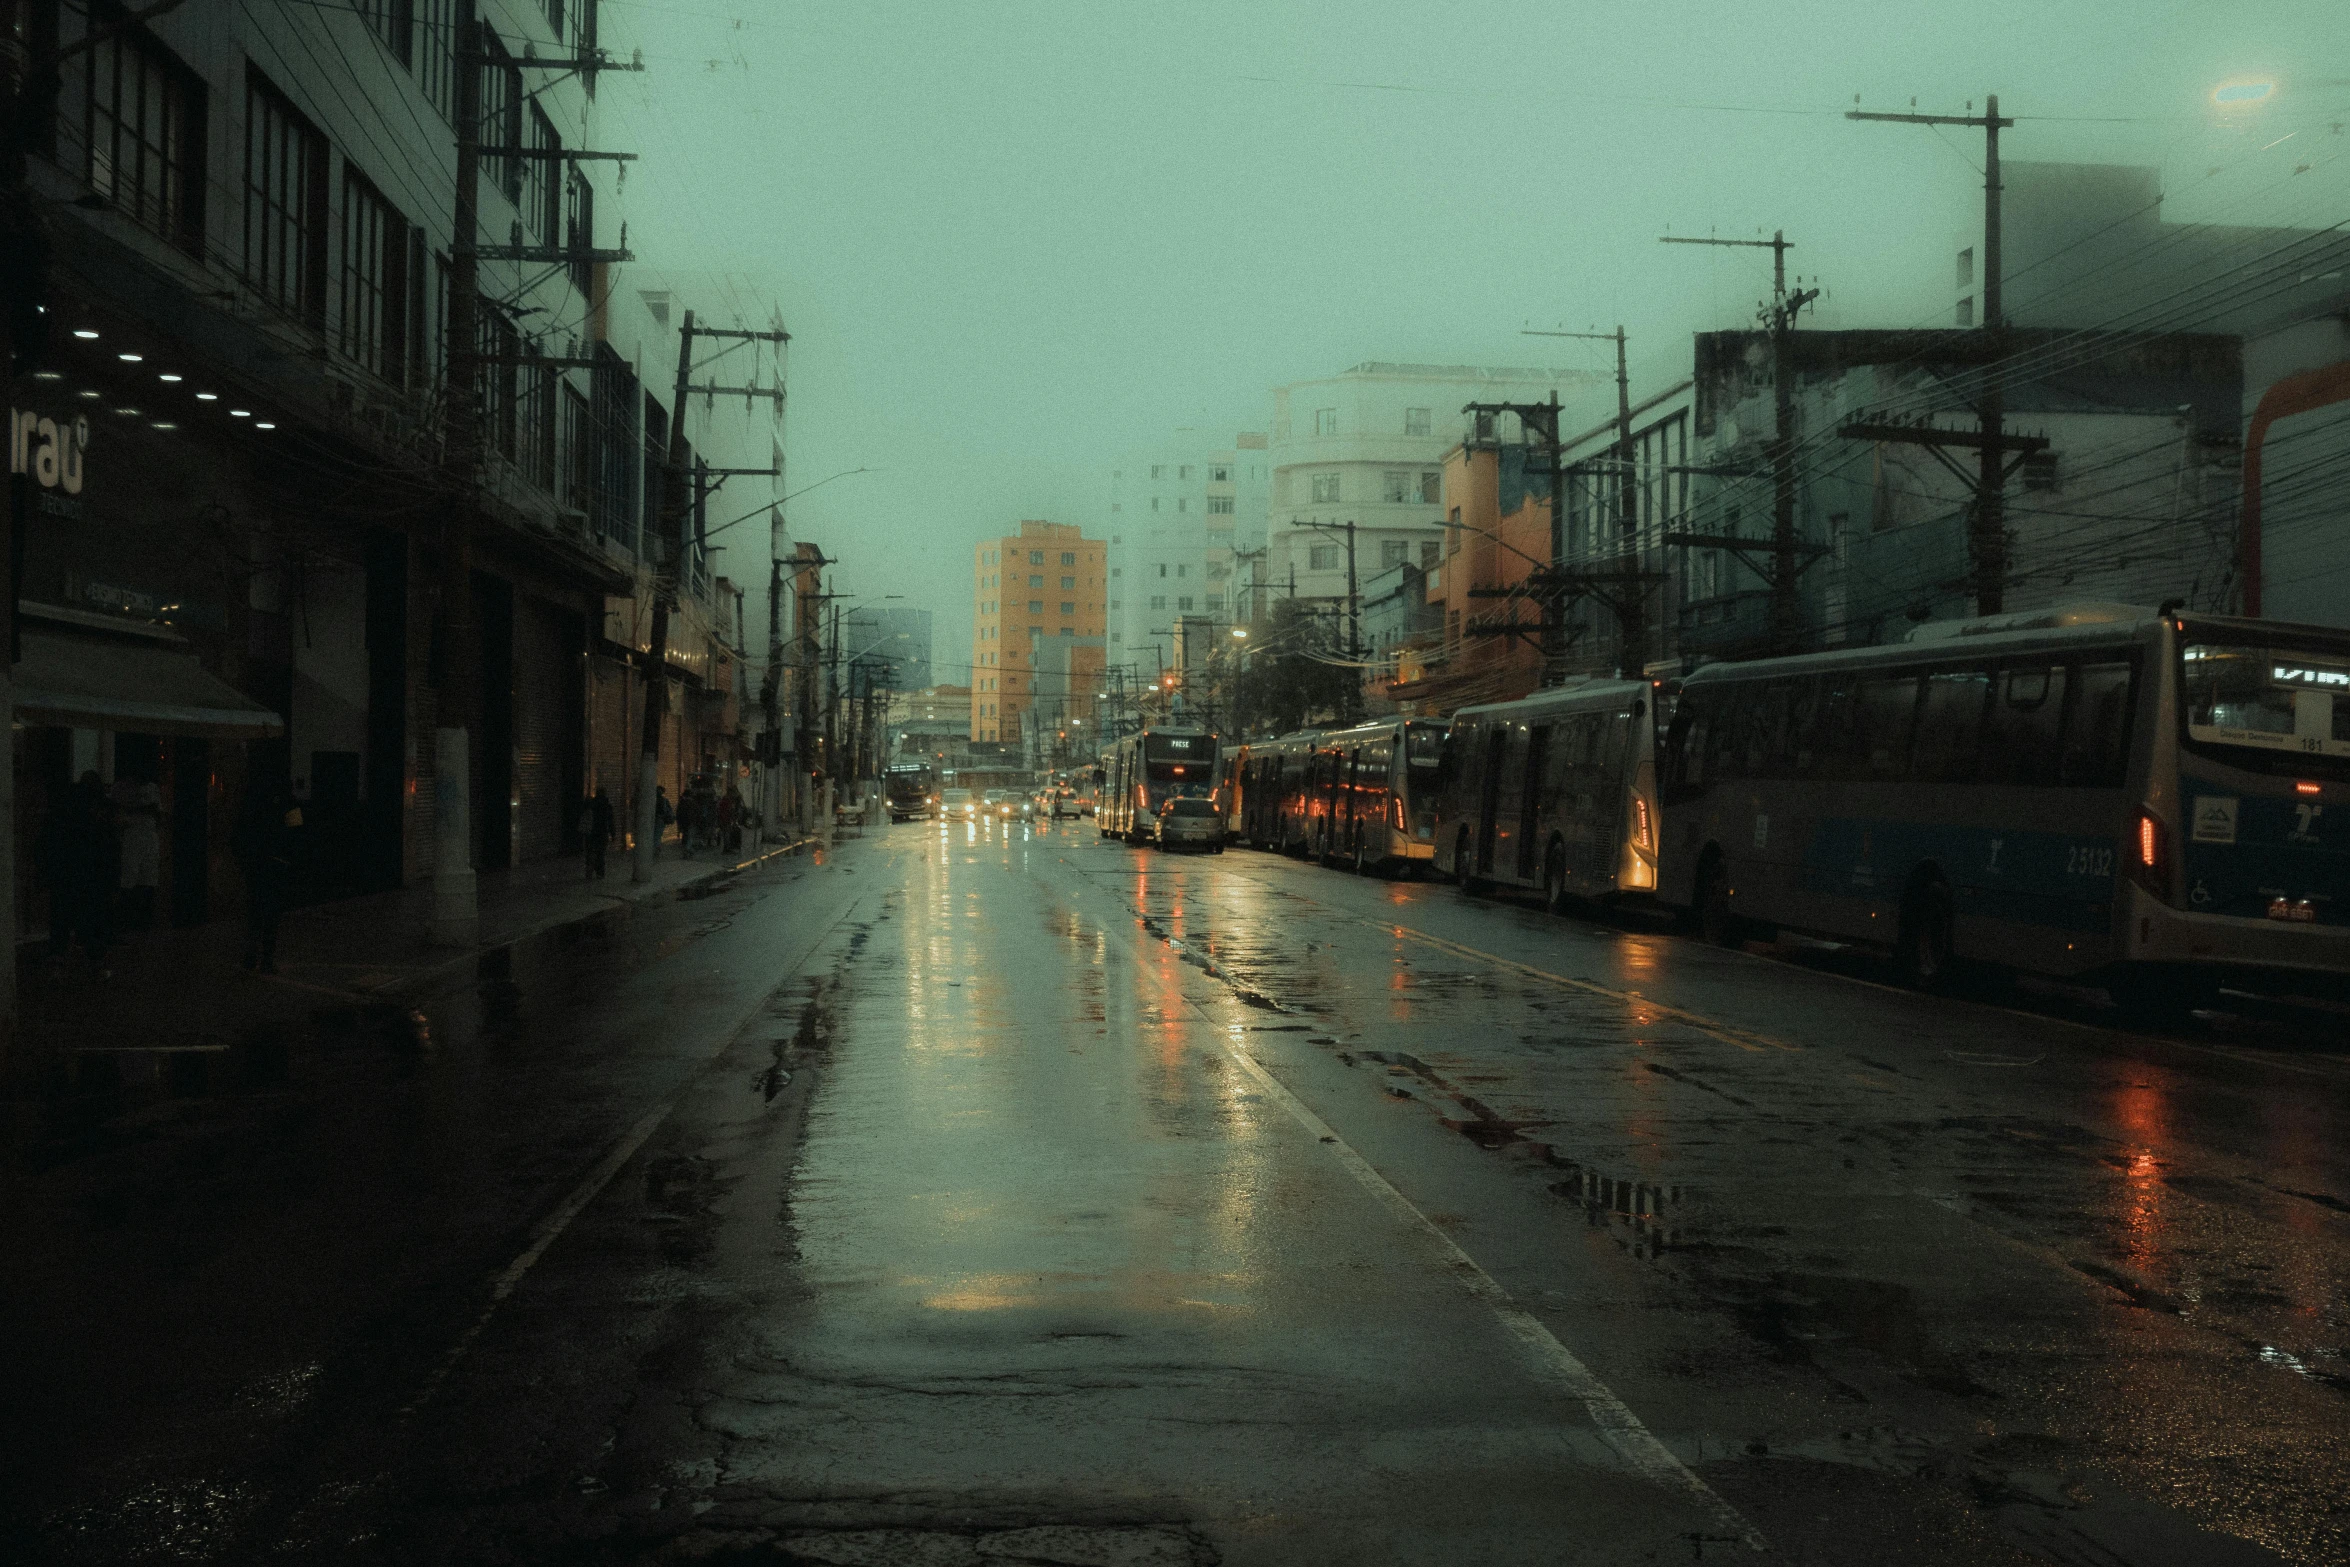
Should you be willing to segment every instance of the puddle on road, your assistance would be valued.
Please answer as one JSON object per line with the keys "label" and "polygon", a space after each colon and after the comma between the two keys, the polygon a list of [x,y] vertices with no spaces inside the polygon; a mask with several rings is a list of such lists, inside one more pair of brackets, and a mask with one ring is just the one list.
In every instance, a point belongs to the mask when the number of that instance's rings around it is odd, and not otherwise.
{"label": "puddle on road", "polygon": [[1733,1316],[1748,1333],[1790,1363],[1818,1366],[1852,1350],[1865,1351],[1914,1384],[1954,1397],[1991,1399],[1999,1396],[1972,1379],[1957,1359],[1936,1345],[1921,1316],[1914,1291],[1904,1284],[1858,1277],[1782,1273],[1754,1287],[1733,1308]]}

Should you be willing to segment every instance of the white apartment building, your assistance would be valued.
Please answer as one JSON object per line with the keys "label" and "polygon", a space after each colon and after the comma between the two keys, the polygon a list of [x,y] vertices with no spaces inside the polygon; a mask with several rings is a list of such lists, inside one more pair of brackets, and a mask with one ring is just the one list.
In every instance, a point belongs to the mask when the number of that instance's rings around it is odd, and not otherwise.
{"label": "white apartment building", "polygon": [[1126,454],[1111,470],[1103,529],[1110,541],[1109,663],[1130,665],[1143,679],[1155,675],[1162,660],[1172,662],[1174,627],[1184,614],[1232,620],[1251,555],[1264,549],[1270,476],[1267,436],[1247,431],[1226,438],[1186,427],[1163,442]]}
{"label": "white apartment building", "polygon": [[1404,561],[1433,564],[1443,548],[1443,456],[1469,432],[1462,410],[1465,404],[1571,400],[1604,381],[1594,371],[1365,362],[1334,376],[1275,388],[1267,551],[1254,581],[1258,608],[1276,597],[1341,600],[1348,594],[1345,524],[1354,523],[1357,587]]}

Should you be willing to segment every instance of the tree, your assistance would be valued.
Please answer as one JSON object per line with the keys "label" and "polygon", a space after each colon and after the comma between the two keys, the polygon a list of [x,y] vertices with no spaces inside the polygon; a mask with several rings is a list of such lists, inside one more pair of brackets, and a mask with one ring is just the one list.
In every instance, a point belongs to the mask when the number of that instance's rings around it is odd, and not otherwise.
{"label": "tree", "polygon": [[1231,709],[1240,733],[1278,733],[1335,718],[1346,711],[1361,674],[1347,663],[1335,622],[1312,605],[1285,600],[1273,606],[1270,618],[1243,655],[1244,663],[1231,685]]}

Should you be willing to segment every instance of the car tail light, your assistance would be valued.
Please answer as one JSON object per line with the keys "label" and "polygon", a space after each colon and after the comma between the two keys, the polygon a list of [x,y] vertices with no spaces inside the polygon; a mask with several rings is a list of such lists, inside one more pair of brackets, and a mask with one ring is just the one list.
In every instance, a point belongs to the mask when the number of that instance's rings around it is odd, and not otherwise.
{"label": "car tail light", "polygon": [[2173,869],[2173,855],[2167,825],[2149,809],[2141,807],[2136,814],[2130,863],[2134,878],[2158,897],[2166,901],[2170,900]]}

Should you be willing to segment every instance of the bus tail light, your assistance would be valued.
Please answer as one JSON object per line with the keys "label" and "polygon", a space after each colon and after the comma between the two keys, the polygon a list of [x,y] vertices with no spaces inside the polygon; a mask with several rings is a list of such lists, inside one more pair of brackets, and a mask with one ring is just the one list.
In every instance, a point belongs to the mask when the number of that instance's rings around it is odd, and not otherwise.
{"label": "bus tail light", "polygon": [[1654,844],[1649,803],[1645,797],[1636,795],[1634,801],[1634,819],[1633,840],[1635,847],[1643,851],[1653,851]]}
{"label": "bus tail light", "polygon": [[2168,828],[2162,820],[2149,809],[2141,807],[2136,814],[2130,862],[2134,878],[2158,897],[2167,902],[2171,896],[2172,866],[2173,856]]}
{"label": "bus tail light", "polygon": [[1405,811],[1400,795],[1391,796],[1391,808],[1390,817],[1392,826],[1395,831],[1401,832],[1406,829]]}

